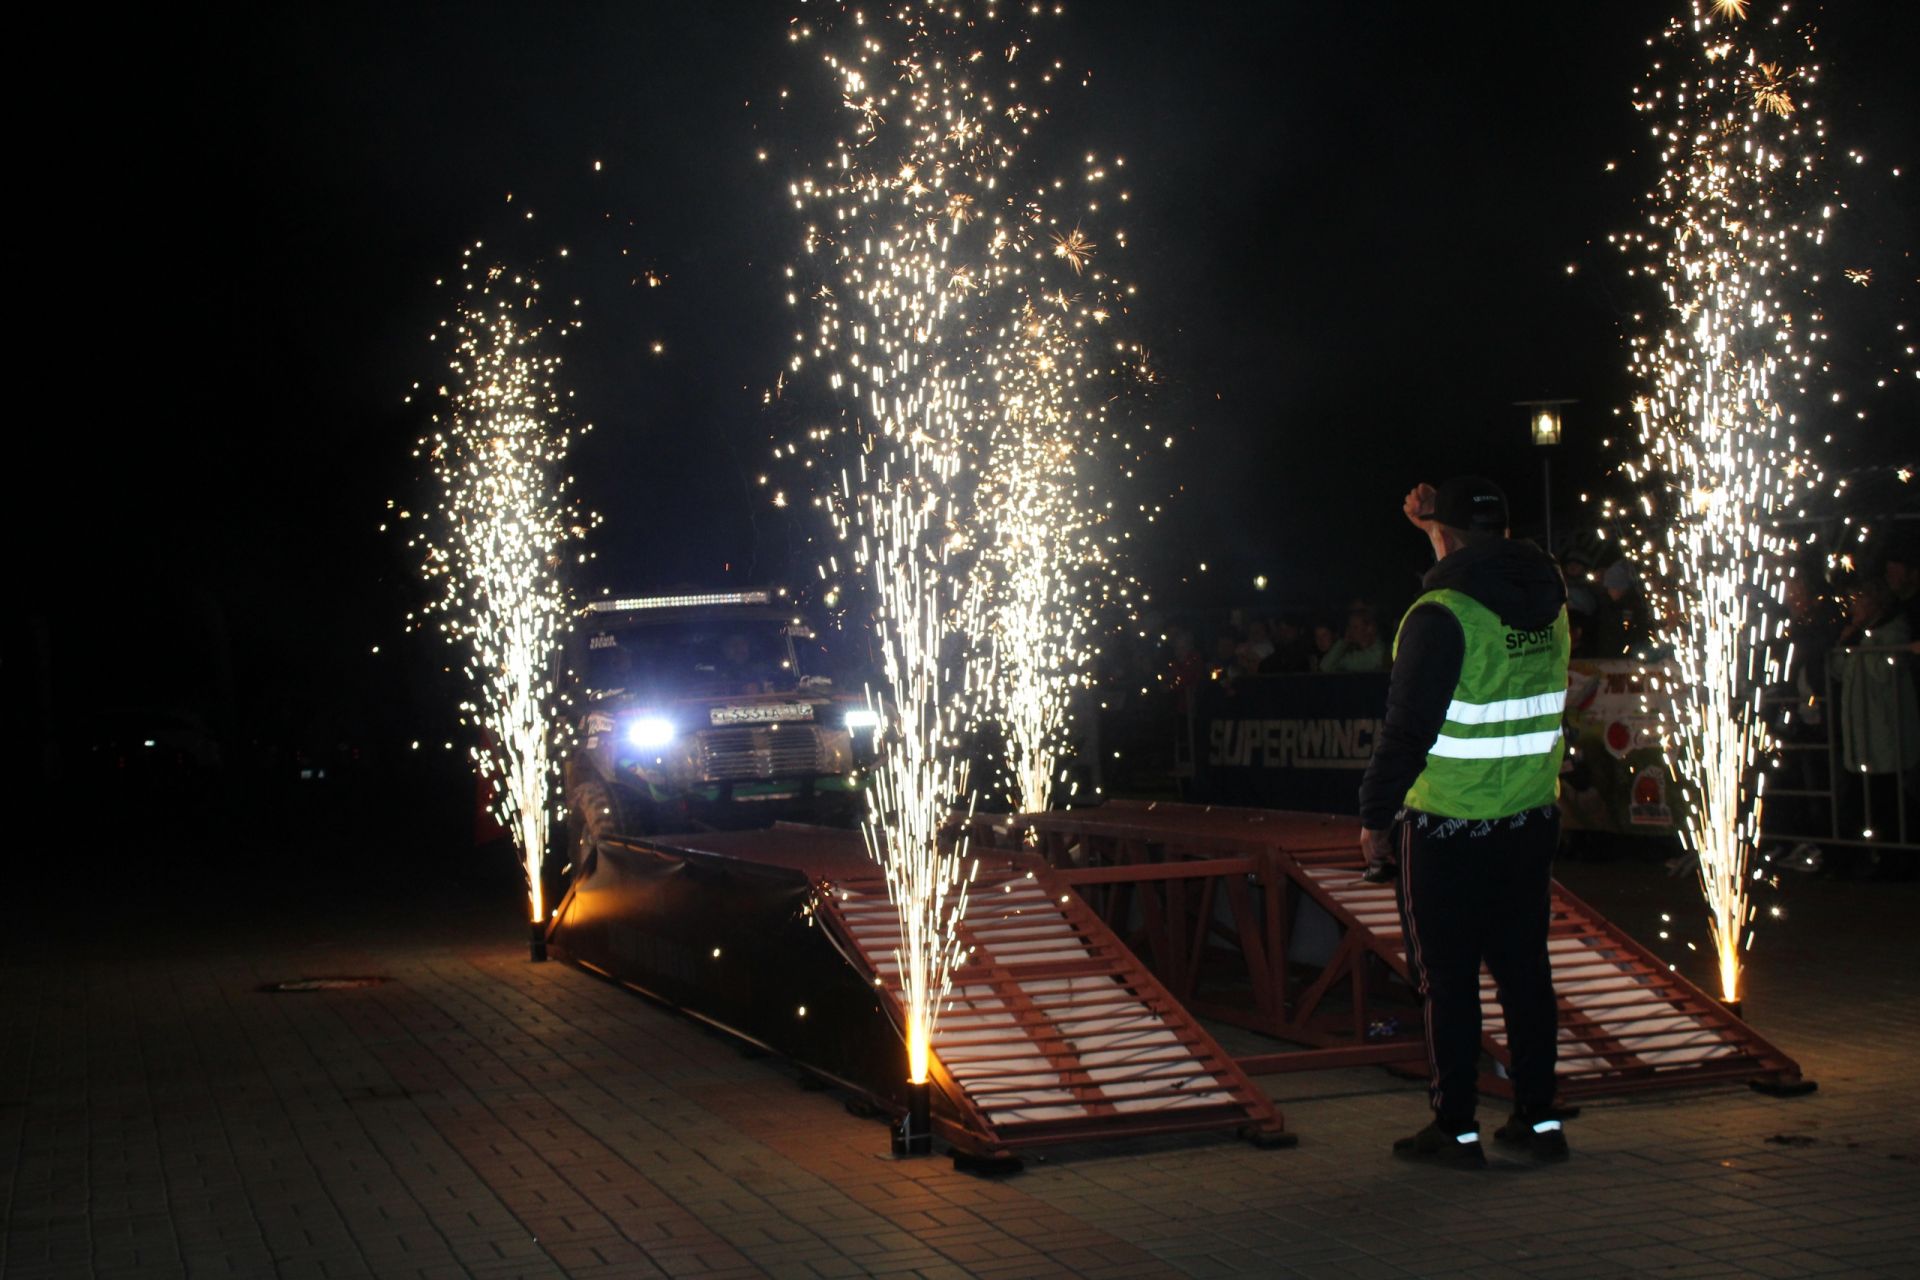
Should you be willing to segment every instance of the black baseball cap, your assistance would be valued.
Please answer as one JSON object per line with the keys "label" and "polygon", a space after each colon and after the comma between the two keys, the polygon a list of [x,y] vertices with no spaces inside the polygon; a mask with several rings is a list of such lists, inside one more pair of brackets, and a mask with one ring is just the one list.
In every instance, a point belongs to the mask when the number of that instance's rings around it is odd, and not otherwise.
{"label": "black baseball cap", "polygon": [[1500,532],[1509,527],[1508,502],[1503,490],[1491,480],[1477,476],[1459,476],[1446,481],[1437,487],[1432,518],[1455,529]]}

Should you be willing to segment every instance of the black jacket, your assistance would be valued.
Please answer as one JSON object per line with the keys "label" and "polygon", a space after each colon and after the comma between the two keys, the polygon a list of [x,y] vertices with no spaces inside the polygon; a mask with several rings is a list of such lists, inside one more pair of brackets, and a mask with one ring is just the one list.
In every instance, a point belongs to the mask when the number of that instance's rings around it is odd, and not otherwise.
{"label": "black jacket", "polygon": [[[1386,714],[1360,789],[1360,813],[1365,828],[1382,831],[1391,825],[1410,787],[1425,767],[1428,752],[1438,736],[1459,679],[1466,643],[1459,621],[1444,607],[1430,604],[1414,608],[1403,622],[1392,668]],[[1556,563],[1531,541],[1501,540],[1460,549],[1437,563],[1422,581],[1423,592],[1447,587],[1464,593],[1494,612],[1506,626],[1529,630],[1550,624],[1567,600],[1566,586]]]}

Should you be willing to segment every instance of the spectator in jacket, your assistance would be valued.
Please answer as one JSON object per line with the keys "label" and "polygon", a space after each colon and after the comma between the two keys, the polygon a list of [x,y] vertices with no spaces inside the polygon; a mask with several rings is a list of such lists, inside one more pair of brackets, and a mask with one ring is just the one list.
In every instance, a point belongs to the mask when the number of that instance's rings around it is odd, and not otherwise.
{"label": "spectator in jacket", "polygon": [[1273,652],[1261,663],[1260,670],[1262,674],[1289,674],[1310,671],[1314,653],[1304,620],[1299,614],[1289,613],[1280,616],[1275,622],[1273,635],[1274,645]]}
{"label": "spectator in jacket", "polygon": [[1906,620],[1912,640],[1920,640],[1920,556],[1910,544],[1898,543],[1885,554],[1883,570],[1885,584],[1892,596],[1892,609]]}
{"label": "spectator in jacket", "polygon": [[1637,572],[1631,562],[1621,559],[1608,566],[1601,576],[1604,599],[1594,620],[1589,651],[1595,658],[1644,657],[1648,655],[1650,643],[1651,612]]}
{"label": "spectator in jacket", "polygon": [[1309,656],[1309,669],[1316,672],[1321,670],[1326,656],[1337,642],[1338,637],[1334,627],[1329,622],[1321,621],[1314,624],[1311,637],[1311,650]]}
{"label": "spectator in jacket", "polygon": [[1920,760],[1920,707],[1917,702],[1908,649],[1915,637],[1892,591],[1882,582],[1865,582],[1850,600],[1849,619],[1830,658],[1837,680],[1843,765],[1848,774],[1886,774],[1910,771]]}
{"label": "spectator in jacket", "polygon": [[1352,673],[1385,671],[1388,666],[1388,650],[1378,633],[1377,624],[1371,607],[1357,601],[1348,614],[1345,634],[1322,657],[1318,669],[1323,672]]}

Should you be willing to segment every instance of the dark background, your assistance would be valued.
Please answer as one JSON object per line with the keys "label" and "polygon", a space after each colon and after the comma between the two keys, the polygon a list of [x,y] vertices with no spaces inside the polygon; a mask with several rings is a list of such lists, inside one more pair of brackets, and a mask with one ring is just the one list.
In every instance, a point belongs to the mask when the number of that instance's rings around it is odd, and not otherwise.
{"label": "dark background", "polygon": [[[785,36],[785,4],[288,5],[99,21],[46,44],[59,76],[21,145],[19,323],[36,337],[17,373],[15,541],[28,561],[6,634],[25,766],[59,778],[86,774],[85,740],[121,713],[186,713],[233,759],[398,768],[437,750],[442,783],[460,775],[447,654],[401,625],[423,596],[385,506],[419,496],[409,385],[438,375],[426,334],[447,305],[435,284],[472,240],[539,269],[552,294],[581,298],[585,329],[565,345],[565,378],[594,429],[576,450],[584,501],[606,517],[586,591],[811,577],[810,525],[770,511],[752,483],[777,425],[761,404],[792,343],[780,274],[799,238],[782,192],[797,157],[825,146],[806,126],[823,75]],[[1147,490],[1175,495],[1135,567],[1170,607],[1329,605],[1363,593],[1390,611],[1409,598],[1426,550],[1396,514],[1410,484],[1473,468],[1508,484],[1518,533],[1539,527],[1540,467],[1514,399],[1576,398],[1555,465],[1557,520],[1569,528],[1622,452],[1626,315],[1641,304],[1604,237],[1630,225],[1652,169],[1628,95],[1673,4],[1119,4],[1080,0],[1042,41],[1090,80],[1048,126],[1063,148],[1128,156],[1131,252],[1106,260],[1143,289],[1131,330],[1168,377],[1150,413],[1180,444],[1159,456]],[[1830,267],[1873,266],[1875,285],[1835,300],[1825,354],[1873,417],[1864,429],[1835,414],[1834,466],[1914,453],[1915,380],[1891,347],[1913,285],[1916,18],[1910,5],[1837,4],[1821,36],[1832,150],[1855,207],[1837,223]]]}

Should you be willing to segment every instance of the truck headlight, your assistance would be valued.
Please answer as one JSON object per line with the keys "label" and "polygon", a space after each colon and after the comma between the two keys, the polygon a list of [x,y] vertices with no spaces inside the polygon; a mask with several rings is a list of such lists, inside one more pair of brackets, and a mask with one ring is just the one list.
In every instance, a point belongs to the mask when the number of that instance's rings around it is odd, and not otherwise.
{"label": "truck headlight", "polygon": [[641,716],[630,722],[625,736],[632,746],[642,749],[656,749],[666,746],[674,739],[676,732],[675,726],[669,719],[659,716]]}
{"label": "truck headlight", "polygon": [[871,730],[879,727],[880,717],[877,711],[869,708],[856,708],[846,711],[843,718],[843,725],[850,730]]}

